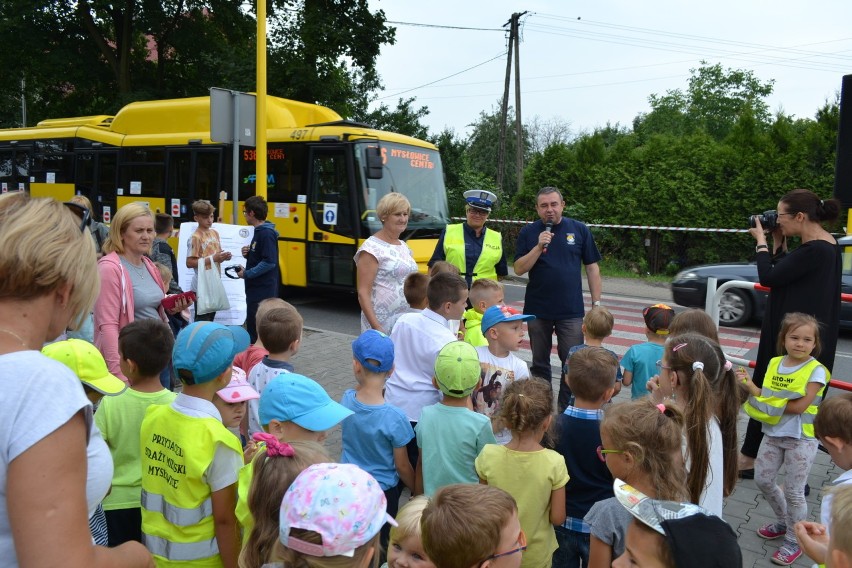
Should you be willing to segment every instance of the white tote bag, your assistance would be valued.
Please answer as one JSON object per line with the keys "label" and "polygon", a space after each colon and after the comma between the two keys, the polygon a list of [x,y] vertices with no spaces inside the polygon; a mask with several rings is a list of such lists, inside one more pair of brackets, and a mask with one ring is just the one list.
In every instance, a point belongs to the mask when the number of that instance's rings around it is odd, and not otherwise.
{"label": "white tote bag", "polygon": [[[218,263],[213,262],[212,256],[199,260],[198,268],[198,297],[196,301],[196,314],[201,315],[213,312],[228,310],[230,306],[225,289],[220,276]],[[211,267],[207,268],[207,258],[209,258]]]}

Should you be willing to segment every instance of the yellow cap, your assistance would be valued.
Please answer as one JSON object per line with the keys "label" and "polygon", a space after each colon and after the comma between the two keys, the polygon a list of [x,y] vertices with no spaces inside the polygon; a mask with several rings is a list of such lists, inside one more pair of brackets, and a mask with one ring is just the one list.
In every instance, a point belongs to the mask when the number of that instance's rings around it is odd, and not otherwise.
{"label": "yellow cap", "polygon": [[46,345],[42,350],[43,354],[69,367],[79,378],[83,384],[104,395],[113,396],[121,393],[128,387],[123,381],[110,373],[103,357],[94,345],[86,341],[78,339],[70,339]]}

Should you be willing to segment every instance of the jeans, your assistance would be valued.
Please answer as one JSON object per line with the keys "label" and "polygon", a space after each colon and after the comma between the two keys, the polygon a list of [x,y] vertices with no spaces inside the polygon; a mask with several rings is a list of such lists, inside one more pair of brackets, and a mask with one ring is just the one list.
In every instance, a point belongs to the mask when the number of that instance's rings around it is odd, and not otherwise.
{"label": "jeans", "polygon": [[[552,384],[552,372],[550,358],[552,347],[552,337],[555,329],[557,339],[557,352],[561,365],[567,357],[569,349],[575,345],[583,343],[582,326],[582,318],[578,318],[563,320],[549,320],[541,318],[537,318],[528,322],[528,331],[533,359],[530,371],[531,375],[545,379]],[[570,394],[564,381],[561,381],[559,392],[560,407],[564,409],[567,403]]]}
{"label": "jeans", "polygon": [[554,553],[552,559],[552,568],[584,568],[588,566],[590,549],[590,534],[570,530],[560,526],[554,526],[556,537],[558,544],[558,548]]}

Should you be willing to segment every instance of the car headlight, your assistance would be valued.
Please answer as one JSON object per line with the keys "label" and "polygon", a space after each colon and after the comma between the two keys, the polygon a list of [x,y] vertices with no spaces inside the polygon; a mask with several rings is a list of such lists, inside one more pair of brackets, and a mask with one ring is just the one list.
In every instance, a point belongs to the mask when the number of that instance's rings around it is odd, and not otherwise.
{"label": "car headlight", "polygon": [[685,280],[694,280],[699,278],[698,274],[694,272],[688,271],[684,271],[686,272],[681,272],[676,275],[675,278],[676,281]]}

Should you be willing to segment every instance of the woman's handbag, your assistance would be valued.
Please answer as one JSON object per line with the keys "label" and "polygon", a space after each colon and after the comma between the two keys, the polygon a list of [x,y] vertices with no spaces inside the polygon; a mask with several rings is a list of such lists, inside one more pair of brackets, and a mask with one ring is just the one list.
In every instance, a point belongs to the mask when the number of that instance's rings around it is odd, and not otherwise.
{"label": "woman's handbag", "polygon": [[[201,315],[213,312],[228,310],[230,306],[225,289],[220,276],[218,263],[214,262],[212,256],[199,260],[198,268],[198,297],[196,303],[196,314]],[[211,267],[207,268],[207,258],[209,258]]]}

